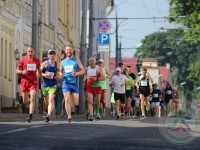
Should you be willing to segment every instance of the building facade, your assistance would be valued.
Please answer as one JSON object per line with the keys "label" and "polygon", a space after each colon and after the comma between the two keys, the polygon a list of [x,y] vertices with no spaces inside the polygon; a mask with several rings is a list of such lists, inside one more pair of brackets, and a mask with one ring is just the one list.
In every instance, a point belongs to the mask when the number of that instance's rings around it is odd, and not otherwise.
{"label": "building facade", "polygon": [[[9,107],[13,107],[18,93],[20,93],[20,89],[18,83],[18,77],[15,72],[17,64],[20,58],[22,58],[25,51],[27,45],[32,43],[32,14],[33,16],[32,7],[33,0],[0,0],[0,57],[0,81],[1,85],[0,90],[0,108]],[[59,63],[63,57],[63,51],[67,43],[69,43],[73,45],[76,51],[76,56],[80,57],[81,30],[86,30],[88,35],[89,31],[89,22],[87,25],[87,29],[81,29],[82,5],[83,0],[37,0],[37,6],[38,23],[37,25],[39,33],[38,34],[38,51],[37,49],[38,56],[42,63],[46,59],[48,49],[55,49],[57,53],[57,57],[56,59]],[[102,17],[106,17],[106,8],[110,2],[110,0],[106,0],[100,1],[95,0],[94,4],[95,6],[95,12]],[[88,5],[89,6],[89,0],[84,0]],[[88,9],[88,17],[89,15],[89,8]],[[97,32],[95,28],[96,33],[95,34],[96,36]],[[88,37],[87,40],[89,42]]]}

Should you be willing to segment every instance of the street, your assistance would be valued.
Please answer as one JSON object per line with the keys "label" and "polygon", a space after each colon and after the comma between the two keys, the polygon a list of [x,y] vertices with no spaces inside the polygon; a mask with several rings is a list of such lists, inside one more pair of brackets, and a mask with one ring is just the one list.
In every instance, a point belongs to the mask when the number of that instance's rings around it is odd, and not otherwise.
{"label": "street", "polygon": [[[151,150],[160,149],[188,149],[199,149],[200,146],[199,137],[197,134],[192,134],[195,138],[190,141],[186,144],[182,143],[176,143],[176,141],[170,142],[171,141],[161,134],[161,128],[164,128],[163,124],[161,124],[158,118],[122,118],[119,120],[115,120],[115,118],[111,116],[109,117],[105,117],[100,120],[96,120],[92,122],[87,121],[83,118],[78,117],[74,117],[73,122],[69,124],[65,119],[59,119],[53,118],[49,123],[45,123],[41,117],[41,119],[37,119],[31,123],[27,123],[25,120],[3,121],[0,122],[0,149],[3,150],[24,150],[26,149],[31,150],[40,149],[44,150],[63,149],[110,149],[153,149]],[[189,120],[191,121],[184,120],[189,124],[195,124],[196,120]],[[169,125],[171,123],[168,121]]]}

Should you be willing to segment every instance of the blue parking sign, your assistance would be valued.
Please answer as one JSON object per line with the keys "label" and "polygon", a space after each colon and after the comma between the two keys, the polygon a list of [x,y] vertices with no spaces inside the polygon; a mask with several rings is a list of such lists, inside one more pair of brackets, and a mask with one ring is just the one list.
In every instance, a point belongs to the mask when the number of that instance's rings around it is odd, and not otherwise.
{"label": "blue parking sign", "polygon": [[110,44],[110,34],[106,33],[99,33],[98,40],[98,44],[106,45]]}

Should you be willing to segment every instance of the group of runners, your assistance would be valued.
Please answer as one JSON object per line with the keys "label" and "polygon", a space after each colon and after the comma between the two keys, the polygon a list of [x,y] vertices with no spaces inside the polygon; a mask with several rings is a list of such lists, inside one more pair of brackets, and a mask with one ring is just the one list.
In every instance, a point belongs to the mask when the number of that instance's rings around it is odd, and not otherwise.
{"label": "group of runners", "polygon": [[[70,45],[65,46],[65,58],[59,63],[55,62],[56,51],[52,49],[48,51],[48,59],[40,64],[40,60],[34,57],[35,51],[33,46],[27,45],[26,54],[19,62],[16,71],[17,74],[21,75],[21,90],[24,104],[29,104],[29,115],[27,119],[28,123],[32,121],[35,107],[35,97],[38,85],[37,76],[40,76],[41,88],[47,107],[47,114],[44,121],[48,123],[55,109],[55,98],[57,87],[57,82],[62,79],[62,92],[64,99],[65,108],[68,122],[72,122],[71,107],[71,98],[75,107],[78,107],[79,103],[79,99],[78,76],[84,76],[83,80],[85,93],[86,105],[86,116],[89,121],[94,121],[94,114],[98,120],[101,116],[106,114],[106,110],[107,85],[106,80],[109,79],[109,84],[114,90],[114,99],[116,111],[116,118],[119,119],[122,113],[128,117],[132,114],[134,116],[138,115],[141,111],[141,116],[145,118],[147,111],[155,109],[155,113],[160,117],[160,107],[164,108],[163,104],[167,103],[167,114],[171,116],[173,106],[172,105],[174,100],[173,96],[174,94],[178,102],[178,96],[174,91],[171,85],[166,81],[166,85],[162,91],[158,89],[157,83],[153,84],[153,80],[148,72],[146,68],[142,68],[141,75],[136,79],[135,75],[131,71],[131,65],[128,65],[126,69],[123,69],[123,63],[119,63],[119,67],[117,67],[112,76],[109,70],[105,68],[103,59],[97,60],[93,57],[89,58],[88,66],[84,68],[79,58],[74,57],[74,48]],[[153,89],[150,88],[150,81],[153,85]],[[150,105],[150,95],[152,100]],[[164,98],[164,103],[160,100]]]}
{"label": "group of runners", "polygon": [[158,84],[154,82],[151,76],[147,71],[146,67],[141,68],[141,75],[139,75],[136,80],[136,78],[134,74],[130,72],[130,65],[128,65],[126,69],[123,69],[123,63],[119,63],[119,67],[117,67],[112,78],[111,77],[110,85],[114,88],[112,97],[111,98],[111,102],[115,107],[115,114],[117,119],[124,115],[128,117],[132,116],[134,117],[139,116],[143,117],[148,116],[158,116],[156,117],[166,116],[170,117],[179,115],[178,114],[179,98],[178,93],[176,89],[172,87],[169,81],[165,81],[163,86],[162,89],[159,89]]}
{"label": "group of runners", "polygon": [[68,122],[72,122],[71,107],[71,96],[75,107],[79,105],[79,92],[78,85],[77,80],[78,82],[78,76],[85,74],[85,69],[80,60],[74,56],[74,50],[72,46],[68,44],[65,48],[66,57],[58,64],[55,60],[56,53],[55,50],[48,50],[48,57],[49,59],[45,61],[40,65],[40,60],[34,57],[35,51],[34,47],[28,44],[26,51],[26,55],[19,62],[16,71],[17,74],[21,75],[21,90],[24,104],[29,104],[29,115],[27,121],[30,123],[32,120],[35,107],[35,98],[36,92],[38,85],[37,75],[39,75],[41,83],[41,88],[44,98],[44,99],[48,106],[47,107],[48,112],[45,118],[45,122],[49,122],[50,118],[54,111],[55,107],[55,102],[54,98],[56,93],[57,85],[57,80],[63,79],[62,88],[64,99],[65,108],[67,115]]}

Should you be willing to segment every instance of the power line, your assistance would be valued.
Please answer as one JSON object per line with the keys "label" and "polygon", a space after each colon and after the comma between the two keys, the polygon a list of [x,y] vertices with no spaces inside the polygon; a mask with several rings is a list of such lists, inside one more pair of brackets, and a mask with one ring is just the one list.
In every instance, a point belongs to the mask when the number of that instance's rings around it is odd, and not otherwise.
{"label": "power line", "polygon": [[158,19],[164,19],[179,18],[186,18],[186,16],[165,16],[161,17],[128,17],[130,18],[126,17],[120,17],[118,18],[114,17],[108,18],[110,17],[106,18],[91,18],[89,19],[96,20],[107,20],[105,19],[110,20],[117,20],[115,19],[122,20],[132,20],[136,19],[140,20],[151,19],[155,19],[153,20]]}

